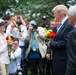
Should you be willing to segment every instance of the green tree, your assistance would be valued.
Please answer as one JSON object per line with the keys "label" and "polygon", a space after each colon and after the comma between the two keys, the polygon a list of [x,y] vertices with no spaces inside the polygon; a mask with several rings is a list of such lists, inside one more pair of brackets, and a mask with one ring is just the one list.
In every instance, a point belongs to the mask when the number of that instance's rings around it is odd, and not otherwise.
{"label": "green tree", "polygon": [[0,15],[1,16],[8,10],[13,13],[15,13],[22,14],[24,18],[25,17],[28,17],[32,19],[38,20],[44,15],[45,15],[49,18],[51,18],[49,19],[53,18],[52,12],[51,11],[53,7],[59,4],[63,4],[67,6],[71,5],[69,4],[74,5],[76,2],[75,0],[0,0],[0,12],[1,10]]}

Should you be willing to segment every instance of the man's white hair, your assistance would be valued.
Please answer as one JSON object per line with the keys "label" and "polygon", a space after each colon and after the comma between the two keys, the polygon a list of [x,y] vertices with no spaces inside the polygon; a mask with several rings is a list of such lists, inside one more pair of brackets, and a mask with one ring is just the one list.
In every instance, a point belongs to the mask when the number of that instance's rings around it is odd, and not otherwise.
{"label": "man's white hair", "polygon": [[60,14],[64,15],[65,17],[68,13],[68,8],[64,5],[63,4],[55,6],[52,10],[52,12],[56,11]]}
{"label": "man's white hair", "polygon": [[71,6],[69,9],[68,15],[69,14],[71,16],[75,16],[76,18],[76,4],[75,6]]}

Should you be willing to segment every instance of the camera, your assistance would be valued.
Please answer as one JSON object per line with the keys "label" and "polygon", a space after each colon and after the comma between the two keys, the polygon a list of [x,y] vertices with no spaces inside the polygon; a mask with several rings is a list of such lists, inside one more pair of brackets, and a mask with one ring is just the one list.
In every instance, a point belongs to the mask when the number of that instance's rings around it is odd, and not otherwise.
{"label": "camera", "polygon": [[19,26],[23,23],[19,20],[15,22],[17,23],[16,24]]}
{"label": "camera", "polygon": [[35,30],[39,27],[37,25],[31,24],[33,26],[33,30],[34,28]]}
{"label": "camera", "polygon": [[33,28],[36,29],[39,27],[36,25],[34,25]]}

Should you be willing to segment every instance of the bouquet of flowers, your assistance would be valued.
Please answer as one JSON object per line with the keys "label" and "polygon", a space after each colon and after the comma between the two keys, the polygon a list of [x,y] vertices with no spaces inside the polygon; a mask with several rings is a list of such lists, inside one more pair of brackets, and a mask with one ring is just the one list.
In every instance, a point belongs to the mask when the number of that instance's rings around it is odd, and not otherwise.
{"label": "bouquet of flowers", "polygon": [[45,34],[44,38],[46,42],[49,41],[51,41],[56,35],[56,33],[51,30],[53,29],[46,30],[48,29],[44,28],[45,30]]}
{"label": "bouquet of flowers", "polygon": [[[12,44],[8,44],[8,54],[9,58],[10,58],[13,45]],[[6,40],[9,41],[13,42],[14,37],[12,36],[8,36],[7,35]]]}
{"label": "bouquet of flowers", "polygon": [[[46,42],[51,41],[55,38],[53,37],[56,37],[56,33],[55,32],[54,33],[52,29],[46,30],[48,29],[44,28],[45,32],[45,34],[44,38]],[[51,50],[50,58],[48,58],[52,60],[52,55],[53,51]],[[50,47],[47,47],[47,49],[50,49]]]}

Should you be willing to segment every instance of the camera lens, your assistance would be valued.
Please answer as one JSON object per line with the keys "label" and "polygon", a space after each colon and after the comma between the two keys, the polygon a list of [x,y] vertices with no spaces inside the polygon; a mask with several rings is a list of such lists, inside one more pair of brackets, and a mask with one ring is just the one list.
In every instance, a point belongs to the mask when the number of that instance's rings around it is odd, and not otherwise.
{"label": "camera lens", "polygon": [[20,21],[16,21],[16,24],[19,26],[23,23],[19,20]]}
{"label": "camera lens", "polygon": [[37,29],[38,28],[37,25],[32,26],[35,28],[33,29]]}

